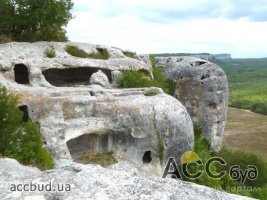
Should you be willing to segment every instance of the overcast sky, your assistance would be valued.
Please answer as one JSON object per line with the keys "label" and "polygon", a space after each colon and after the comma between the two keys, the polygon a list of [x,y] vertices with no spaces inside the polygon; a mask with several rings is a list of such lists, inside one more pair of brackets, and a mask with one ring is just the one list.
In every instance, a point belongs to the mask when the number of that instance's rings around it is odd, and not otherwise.
{"label": "overcast sky", "polygon": [[109,45],[118,47],[140,53],[172,53],[176,52],[193,53],[201,52],[216,53],[231,53],[233,57],[237,58],[246,57],[267,57],[267,0],[162,0],[73,0],[74,4],[73,13],[75,18],[71,20],[67,27],[68,36],[71,41],[84,42]]}

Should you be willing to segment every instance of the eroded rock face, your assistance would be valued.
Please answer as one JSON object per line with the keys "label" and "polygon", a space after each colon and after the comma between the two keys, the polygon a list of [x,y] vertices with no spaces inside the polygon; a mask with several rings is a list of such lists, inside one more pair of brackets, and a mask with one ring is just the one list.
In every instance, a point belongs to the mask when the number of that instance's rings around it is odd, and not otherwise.
{"label": "eroded rock face", "polygon": [[[139,172],[138,167],[128,162],[121,162],[107,168],[103,168],[98,165],[83,165],[74,163],[65,165],[48,172],[37,172],[33,169],[28,173],[29,167],[21,166],[18,162],[4,159],[0,159],[0,199],[25,200],[55,200],[81,200],[88,199],[97,200],[114,199],[118,200],[127,199],[160,199],[169,200],[173,199],[202,200],[212,200],[216,199],[227,200],[248,200],[252,198],[249,198],[217,191],[211,188],[177,180],[171,179],[163,179],[146,175]],[[16,191],[9,191],[13,184],[30,184],[35,185],[39,184],[39,187],[46,187],[49,191],[24,191],[20,192]],[[12,168],[14,173],[8,173],[2,168],[3,164]],[[19,177],[15,174],[21,173]]]}
{"label": "eroded rock face", "polygon": [[[192,121],[185,107],[176,99],[166,94],[159,88],[117,89],[113,81],[120,76],[121,71],[129,69],[144,71],[149,76],[151,66],[140,60],[132,59],[124,56],[121,50],[105,46],[100,46],[107,49],[111,59],[103,60],[73,57],[65,52],[65,45],[73,45],[90,53],[94,51],[97,45],[74,43],[51,43],[39,42],[37,43],[12,43],[0,45],[0,83],[6,86],[9,91],[17,94],[20,98],[20,103],[29,117],[38,123],[46,145],[52,153],[53,157],[57,160],[65,159],[72,160],[84,153],[113,152],[118,159],[129,160],[142,167],[160,175],[164,164],[169,157],[175,157],[178,163],[183,152],[193,149],[193,128]],[[56,58],[47,58],[44,52],[45,48],[52,44],[56,52]],[[164,149],[158,147],[159,141],[163,143]],[[153,91],[154,96],[145,96]]]}
{"label": "eroded rock face", "polygon": [[208,61],[192,57],[157,57],[155,60],[156,66],[164,66],[166,75],[177,82],[177,88],[174,96],[186,107],[193,121],[201,126],[203,136],[211,142],[211,149],[214,151],[218,151],[222,141],[226,119],[228,99],[228,87],[226,75],[222,69],[216,65]]}
{"label": "eroded rock face", "polygon": [[91,75],[89,83],[92,84],[96,84],[100,85],[104,87],[109,87],[110,85],[108,77],[100,70],[99,69],[96,73],[92,74],[92,77]]}

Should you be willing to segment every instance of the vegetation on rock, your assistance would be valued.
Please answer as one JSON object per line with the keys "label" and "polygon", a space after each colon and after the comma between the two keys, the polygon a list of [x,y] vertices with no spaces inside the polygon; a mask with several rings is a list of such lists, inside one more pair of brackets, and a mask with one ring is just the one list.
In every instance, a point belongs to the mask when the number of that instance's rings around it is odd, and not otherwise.
{"label": "vegetation on rock", "polygon": [[44,52],[46,56],[46,57],[50,58],[54,58],[56,55],[55,48],[51,45],[45,49]]}
{"label": "vegetation on rock", "polygon": [[97,52],[98,53],[92,53],[90,54],[79,48],[77,46],[67,45],[65,48],[66,52],[71,55],[76,57],[85,58],[100,59],[107,60],[109,58],[109,54],[107,50],[103,48],[96,48]]}
{"label": "vegetation on rock", "polygon": [[128,57],[133,58],[135,54],[136,56],[136,53],[135,52],[127,51],[123,51],[123,54]]}
{"label": "vegetation on rock", "polygon": [[87,153],[80,156],[76,159],[75,160],[76,162],[84,164],[98,164],[104,167],[106,167],[113,164],[117,163],[117,161],[115,157],[113,156],[113,152],[107,152],[105,153],[97,153],[95,154],[91,153]]}
{"label": "vegetation on rock", "polygon": [[37,125],[30,121],[26,122],[22,122],[23,113],[18,109],[17,104],[17,98],[7,92],[7,91],[4,87],[0,86],[0,153],[4,156],[8,157],[13,158],[24,164],[34,165],[43,170],[52,168],[54,165],[53,160],[49,152],[43,147],[41,135],[39,129]]}
{"label": "vegetation on rock", "polygon": [[122,88],[131,88],[150,87],[157,87],[161,88],[168,94],[173,95],[176,87],[176,83],[167,77],[163,72],[163,68],[159,67],[154,67],[153,70],[154,80],[152,80],[148,77],[144,73],[139,71],[127,70],[123,72],[121,77],[119,80],[119,86]]}

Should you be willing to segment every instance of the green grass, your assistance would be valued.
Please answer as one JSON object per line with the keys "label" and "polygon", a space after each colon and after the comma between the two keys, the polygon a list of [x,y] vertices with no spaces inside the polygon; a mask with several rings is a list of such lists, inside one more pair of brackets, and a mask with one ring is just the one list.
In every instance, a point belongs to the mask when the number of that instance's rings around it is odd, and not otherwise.
{"label": "green grass", "polygon": [[56,56],[55,47],[54,49],[53,45],[51,45],[44,50],[44,55],[45,53],[46,57],[50,58],[54,58]]}
{"label": "green grass", "polygon": [[157,92],[149,91],[144,94],[146,96],[154,96],[158,94]]}
{"label": "green grass", "polygon": [[[224,147],[217,153],[209,153],[210,146],[209,142],[201,137],[201,129],[195,125],[194,128],[195,137],[194,152],[199,156],[204,164],[210,158],[215,156],[223,158],[227,162],[227,166],[213,165],[211,171],[215,173],[218,173],[224,170],[228,172],[230,171],[230,167],[234,165],[239,165],[242,170],[247,169],[248,165],[253,165],[257,167],[259,175],[256,180],[246,180],[243,184],[239,181],[233,181],[228,173],[220,179],[213,179],[209,177],[204,173],[200,178],[196,179],[187,179],[183,177],[184,180],[197,183],[203,185],[215,188],[241,195],[262,199],[267,199],[267,162],[256,155],[239,151],[233,151],[228,149]],[[253,190],[229,191],[229,188],[257,188]],[[189,167],[189,173],[195,173],[196,167],[193,165]]]}
{"label": "green grass", "polygon": [[68,44],[65,48],[66,52],[71,55],[76,57],[85,58],[100,59],[105,60],[109,59],[109,54],[107,50],[108,49],[100,48],[96,48],[97,52],[98,53],[92,53],[90,54],[79,48],[75,46],[69,45]]}
{"label": "green grass", "polygon": [[260,59],[233,59],[226,62],[218,61],[215,63],[223,68],[226,73],[228,80],[230,94],[229,97],[229,105],[233,107],[244,109],[249,109],[253,111],[258,113],[267,115],[267,58]]}
{"label": "green grass", "polygon": [[43,146],[41,135],[40,131],[37,125],[30,121],[26,122],[22,122],[22,118],[23,114],[17,107],[17,101],[16,97],[8,93],[5,88],[0,86],[0,152],[3,156],[13,158],[17,160],[23,164],[36,166],[42,170],[49,169],[53,168],[54,165],[53,160],[50,154]]}
{"label": "green grass", "polygon": [[80,156],[74,161],[84,164],[98,164],[104,167],[106,167],[113,164],[117,163],[117,161],[115,157],[113,156],[113,152],[108,152],[104,153],[97,153],[95,154],[91,153],[87,153]]}

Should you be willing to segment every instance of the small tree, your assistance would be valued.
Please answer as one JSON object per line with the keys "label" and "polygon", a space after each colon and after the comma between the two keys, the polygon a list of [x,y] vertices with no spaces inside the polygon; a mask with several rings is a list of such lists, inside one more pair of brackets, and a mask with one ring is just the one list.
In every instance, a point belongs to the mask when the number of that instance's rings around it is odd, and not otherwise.
{"label": "small tree", "polygon": [[72,15],[70,12],[73,6],[72,0],[0,0],[0,33],[10,37],[14,40],[19,41],[37,41],[41,40],[48,41],[66,41],[67,39],[64,28],[72,17]]}

